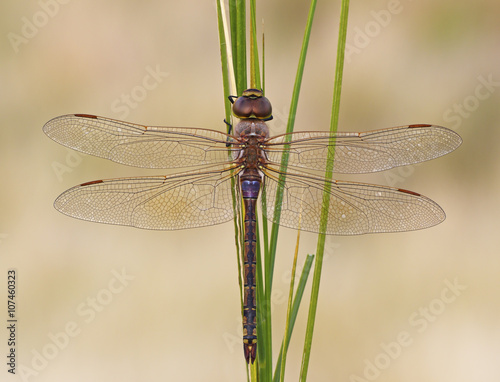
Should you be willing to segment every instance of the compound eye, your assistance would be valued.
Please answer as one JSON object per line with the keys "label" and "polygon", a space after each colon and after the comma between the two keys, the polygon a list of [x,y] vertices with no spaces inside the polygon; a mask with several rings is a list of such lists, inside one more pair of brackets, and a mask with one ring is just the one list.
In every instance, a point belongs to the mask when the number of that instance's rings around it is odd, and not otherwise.
{"label": "compound eye", "polygon": [[242,97],[237,98],[233,105],[233,112],[236,117],[241,118],[248,118],[252,116],[253,112],[253,104],[254,100],[244,96],[240,96]]}
{"label": "compound eye", "polygon": [[[233,104],[233,114],[240,119],[257,118],[256,119],[268,120],[272,118],[272,107],[270,101],[262,95],[262,91],[255,89],[248,89],[243,92],[241,96],[236,99]],[[233,96],[229,99],[232,100]]]}
{"label": "compound eye", "polygon": [[253,111],[253,113],[257,119],[266,119],[272,116],[272,107],[270,101],[265,97],[261,97],[259,98],[254,100]]}

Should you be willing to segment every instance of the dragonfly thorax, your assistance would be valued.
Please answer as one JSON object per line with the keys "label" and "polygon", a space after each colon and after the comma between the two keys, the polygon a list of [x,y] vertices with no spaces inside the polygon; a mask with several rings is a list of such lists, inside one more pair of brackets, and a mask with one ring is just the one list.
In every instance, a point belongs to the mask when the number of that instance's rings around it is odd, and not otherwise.
{"label": "dragonfly thorax", "polygon": [[252,135],[245,139],[245,144],[241,148],[236,159],[237,162],[246,169],[251,169],[258,170],[262,166],[266,164],[268,160],[264,150],[263,150],[260,137]]}
{"label": "dragonfly thorax", "polygon": [[239,138],[243,138],[252,136],[256,136],[260,139],[265,139],[269,137],[269,129],[266,123],[260,119],[253,118],[241,119],[235,127],[235,135]]}

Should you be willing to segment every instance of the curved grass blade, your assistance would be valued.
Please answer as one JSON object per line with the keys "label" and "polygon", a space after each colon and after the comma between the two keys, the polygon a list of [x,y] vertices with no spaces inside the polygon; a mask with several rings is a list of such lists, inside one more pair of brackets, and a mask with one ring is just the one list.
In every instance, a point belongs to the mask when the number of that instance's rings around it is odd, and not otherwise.
{"label": "curved grass blade", "polygon": [[[292,97],[286,133],[289,133],[293,131],[299,96],[303,74],[309,41],[316,4],[317,0],[312,0],[311,2],[305,30],[294,87]],[[266,260],[266,278],[265,282],[266,298],[266,303],[270,303],[270,297],[273,279],[273,275],[276,252],[278,234],[282,200],[283,200],[283,189],[278,188],[276,195],[274,222],[272,226],[269,249],[269,256]],[[285,152],[281,160],[280,175],[279,181],[281,185],[284,181],[288,160],[288,156]]]}
{"label": "curved grass blade", "polygon": [[[315,318],[317,309],[317,305],[323,258],[326,236],[321,233],[318,237],[316,262],[313,277],[311,296],[306,332],[300,377],[300,381],[306,380],[310,357]],[[347,29],[349,4],[349,0],[342,0],[339,29],[336,66],[330,132],[334,134],[337,130],[339,115],[344,59]],[[329,206],[330,194],[330,188],[326,184],[323,196],[323,204],[321,216],[320,231],[325,233],[327,224],[327,214]],[[332,179],[332,172],[334,156],[333,150],[328,153],[328,167],[325,174],[326,183]]]}
{"label": "curved grass blade", "polygon": [[[266,344],[270,350],[272,346],[271,319],[271,295],[274,266],[276,254],[279,218],[283,194],[283,190],[278,189],[276,198],[275,209],[275,217],[271,232],[268,255],[265,259],[264,295],[260,305],[262,313],[262,322],[266,323],[264,332]],[[287,127],[287,132],[293,131],[294,122],[296,113],[301,84],[305,62],[316,2],[316,0],[312,0],[306,26],[296,77]],[[288,160],[288,156],[284,155],[280,167],[282,175],[281,181],[283,182]],[[264,361],[266,365],[271,365],[272,361],[270,351],[268,351],[266,359],[260,362]],[[264,370],[266,373],[265,380],[271,380],[271,374],[270,367]]]}
{"label": "curved grass blade", "polygon": [[282,359],[280,371],[281,376],[279,381],[283,382],[284,378],[286,362],[288,348],[290,339],[288,335],[290,324],[290,319],[294,288],[297,260],[299,248],[300,238],[300,219],[299,222],[299,228],[298,228],[296,244],[292,266],[292,269],[289,294],[285,327],[285,334],[282,345]]}
{"label": "curved grass blade", "polygon": [[314,258],[314,255],[307,255],[295,294],[289,317],[289,322],[287,322],[287,326],[276,366],[273,381],[277,382],[282,380],[283,370],[282,371],[283,354],[287,352],[291,337],[293,331],[301,301],[303,296]]}

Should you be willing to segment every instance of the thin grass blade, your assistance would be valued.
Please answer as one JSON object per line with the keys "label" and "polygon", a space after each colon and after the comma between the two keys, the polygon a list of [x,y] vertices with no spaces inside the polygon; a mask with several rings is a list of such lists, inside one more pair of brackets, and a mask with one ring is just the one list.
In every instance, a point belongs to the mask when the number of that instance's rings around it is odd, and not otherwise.
{"label": "thin grass blade", "polygon": [[[293,131],[299,96],[302,80],[309,41],[316,4],[317,0],[312,0],[311,2],[305,30],[296,76],[292,97],[286,133],[289,133]],[[275,204],[274,215],[270,241],[270,253],[269,258],[266,263],[266,293],[270,299],[270,292],[272,287],[274,266],[276,253],[277,241],[283,196],[283,189],[278,187]],[[280,185],[284,182],[288,159],[286,151],[283,155],[280,168],[281,174],[279,180]]]}
{"label": "thin grass blade", "polygon": [[287,312],[285,326],[285,335],[283,340],[282,351],[281,366],[280,375],[281,373],[280,381],[283,382],[284,380],[285,370],[287,355],[287,351],[289,343],[290,338],[286,335],[289,331],[290,325],[290,321],[292,304],[294,291],[295,279],[297,261],[299,249],[300,237],[300,225],[297,233],[297,237],[296,244],[292,266],[289,295],[287,308]]}
{"label": "thin grass blade", "polygon": [[[313,278],[310,304],[306,332],[300,377],[299,381],[306,381],[310,357],[314,327],[322,268],[325,243],[326,236],[323,234],[318,235],[317,254]],[[335,75],[334,89],[330,130],[332,134],[337,131],[339,115],[342,82],[346,39],[348,18],[349,0],[342,0],[339,29]],[[334,150],[328,152],[327,167],[325,174],[326,183],[323,198],[320,228],[320,232],[325,232],[327,225],[327,219],[330,197],[330,189],[328,181],[332,179],[332,174],[334,155]]]}
{"label": "thin grass blade", "polygon": [[[278,382],[281,377],[281,366],[283,355],[284,349],[288,350],[287,348],[290,342],[296,320],[300,306],[307,282],[314,259],[314,255],[308,255],[306,258],[293,301],[293,303],[290,314],[290,321],[282,343],[281,349],[278,358],[275,370],[273,381]],[[287,345],[285,349],[285,341]]]}
{"label": "thin grass blade", "polygon": [[261,84],[259,64],[259,59],[257,42],[256,31],[256,0],[250,0],[250,88],[261,89]]}
{"label": "thin grass blade", "polygon": [[235,0],[235,24],[231,23],[231,36],[234,37],[236,42],[235,47],[235,51],[233,51],[233,56],[235,60],[234,64],[236,81],[237,95],[241,95],[243,91],[247,88],[247,68],[246,45],[246,0]]}

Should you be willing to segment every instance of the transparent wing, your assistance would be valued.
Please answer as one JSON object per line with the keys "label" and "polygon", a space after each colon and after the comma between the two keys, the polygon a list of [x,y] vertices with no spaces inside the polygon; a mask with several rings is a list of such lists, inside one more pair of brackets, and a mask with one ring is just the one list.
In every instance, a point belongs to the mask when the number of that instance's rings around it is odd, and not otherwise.
{"label": "transparent wing", "polygon": [[270,138],[264,145],[270,162],[276,164],[280,163],[281,155],[284,151],[289,151],[289,166],[293,168],[304,168],[321,171],[325,170],[328,152],[334,150],[335,155],[333,171],[337,173],[366,173],[385,170],[392,168],[426,161],[446,154],[456,149],[462,142],[460,136],[453,131],[443,127],[432,125],[410,125],[358,133],[350,133],[340,132],[333,135],[327,132],[303,132],[291,133],[291,142],[285,143],[286,134]]}
{"label": "transparent wing", "polygon": [[194,166],[221,164],[228,162],[228,150],[226,146],[227,140],[234,138],[226,134],[212,130],[192,128],[162,127],[146,126],[85,114],[71,114],[57,117],[44,124],[43,130],[50,138],[61,144],[79,151],[128,165],[149,168],[174,168]]}
{"label": "transparent wing", "polygon": [[192,172],[169,176],[161,176],[126,178],[93,181],[85,183],[67,190],[57,198],[54,204],[55,208],[65,214],[80,219],[103,223],[132,226],[145,229],[166,230],[172,230],[207,226],[221,223],[231,220],[235,214],[231,194],[231,185],[232,171],[227,169],[200,173]]}
{"label": "transparent wing", "polygon": [[[422,195],[406,190],[361,183],[337,181],[331,181],[330,204],[327,229],[322,232],[320,228],[320,220],[325,180],[320,178],[305,174],[293,173],[287,173],[282,204],[280,225],[291,228],[300,229],[311,232],[340,235],[352,235],[383,232],[395,232],[416,230],[430,227],[439,223],[445,219],[445,214],[439,205]],[[267,175],[264,180],[267,200],[267,219],[274,221],[274,209],[275,197],[278,186],[277,171],[270,169],[266,169]]]}

